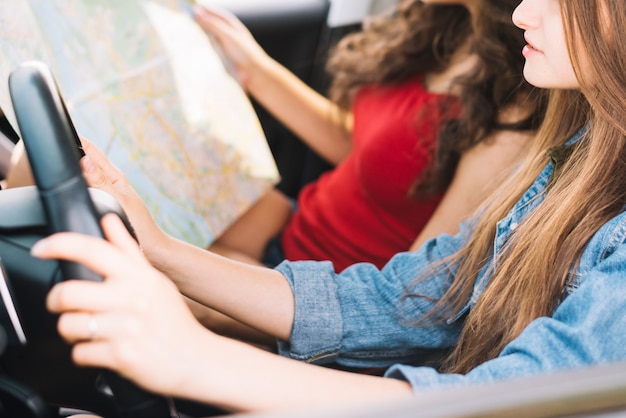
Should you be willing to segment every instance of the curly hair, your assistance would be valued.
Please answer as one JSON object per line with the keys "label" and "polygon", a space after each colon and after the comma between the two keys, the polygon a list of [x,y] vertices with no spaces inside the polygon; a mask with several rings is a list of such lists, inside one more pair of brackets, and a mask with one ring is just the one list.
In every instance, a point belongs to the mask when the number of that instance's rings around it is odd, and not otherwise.
{"label": "curly hair", "polygon": [[[525,43],[522,32],[511,23],[511,16],[519,0],[480,0],[476,6],[480,12],[473,17],[464,6],[424,4],[419,0],[402,0],[393,14],[374,18],[363,26],[363,30],[347,36],[338,43],[327,63],[327,70],[333,78],[328,96],[344,109],[349,109],[359,87],[370,84],[399,84],[423,74],[442,71],[449,65],[455,52],[470,40],[470,52],[477,56],[478,63],[471,72],[455,79],[453,84],[458,88],[461,111],[456,117],[448,119],[439,130],[434,161],[421,177],[417,179],[410,193],[414,197],[428,196],[441,193],[451,181],[462,153],[487,138],[495,130],[535,131],[542,122],[547,100],[546,94],[530,85],[523,78],[524,61],[520,51]],[[505,125],[498,120],[499,111],[513,105],[521,105],[528,110],[522,119]]]}

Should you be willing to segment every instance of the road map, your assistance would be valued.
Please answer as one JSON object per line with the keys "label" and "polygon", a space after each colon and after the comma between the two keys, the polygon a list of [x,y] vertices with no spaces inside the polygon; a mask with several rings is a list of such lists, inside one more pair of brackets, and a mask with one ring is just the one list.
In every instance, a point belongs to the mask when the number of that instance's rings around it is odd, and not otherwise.
{"label": "road map", "polygon": [[208,37],[189,15],[185,0],[0,0],[0,90],[0,105],[14,123],[7,82],[9,73],[22,62],[34,60],[45,62],[53,72],[79,134],[93,141],[127,177],[146,203],[157,223],[170,235],[204,248],[253,203],[278,181],[278,173],[257,117],[247,97],[237,82],[226,70]]}

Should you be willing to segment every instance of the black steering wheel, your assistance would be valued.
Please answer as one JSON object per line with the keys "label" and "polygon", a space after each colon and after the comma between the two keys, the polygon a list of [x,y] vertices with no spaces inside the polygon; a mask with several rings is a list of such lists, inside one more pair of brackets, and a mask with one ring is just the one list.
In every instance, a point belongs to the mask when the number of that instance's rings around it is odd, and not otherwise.
{"label": "black steering wheel", "polygon": [[[23,321],[23,334],[17,348],[9,349],[3,358],[3,370],[34,385],[46,401],[54,405],[84,409],[107,417],[166,418],[178,416],[169,399],[148,393],[117,374],[107,371],[75,367],[71,361],[70,348],[58,336],[55,328],[56,318],[44,309],[45,295],[56,281],[70,279],[102,281],[101,277],[82,265],[68,262],[39,261],[24,254],[2,247],[5,252],[0,254],[6,265],[12,256],[23,258],[19,267],[13,267],[8,275],[17,270],[18,280],[12,276],[13,295]],[[15,113],[36,184],[36,189],[16,191],[16,195],[36,192],[45,218],[45,233],[69,231],[104,237],[99,223],[103,212],[94,201],[94,192],[89,190],[81,171],[79,161],[81,154],[80,142],[53,76],[44,64],[37,62],[27,62],[10,73],[9,88]],[[38,276],[37,269],[53,272]],[[111,210],[120,213],[114,202]],[[27,239],[25,245],[34,242]],[[98,195],[100,200],[108,198]],[[20,195],[17,200],[26,198]]]}

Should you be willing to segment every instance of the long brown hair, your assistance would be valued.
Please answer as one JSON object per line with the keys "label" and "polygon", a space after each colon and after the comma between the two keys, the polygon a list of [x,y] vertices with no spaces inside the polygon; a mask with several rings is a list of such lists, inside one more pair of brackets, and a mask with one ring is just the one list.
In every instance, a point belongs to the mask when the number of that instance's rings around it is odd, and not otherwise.
{"label": "long brown hair", "polygon": [[[455,171],[461,153],[487,138],[494,130],[505,129],[535,131],[541,123],[545,109],[545,98],[542,92],[526,83],[522,75],[524,63],[520,53],[524,43],[522,32],[511,23],[511,15],[519,0],[480,0],[476,6],[477,14],[473,17],[464,6],[426,4],[418,0],[403,0],[393,15],[374,19],[366,25],[362,31],[346,37],[338,45],[328,61],[327,69],[334,78],[328,95],[343,108],[350,109],[356,91],[362,86],[369,84],[398,84],[430,72],[440,72],[450,65],[454,54],[471,39],[470,51],[478,57],[478,63],[471,73],[458,78],[454,83],[460,91],[461,114],[443,125],[438,134],[436,158],[429,168],[415,184],[412,194],[418,197],[438,194],[448,186]],[[528,112],[520,121],[506,125],[498,122],[498,111],[513,105],[519,105],[523,99]]]}
{"label": "long brown hair", "polygon": [[[491,278],[487,287],[466,319],[459,341],[443,368],[448,372],[465,373],[480,364],[495,357],[536,318],[551,315],[560,302],[570,273],[578,264],[585,246],[594,233],[610,219],[623,211],[626,204],[626,113],[626,50],[626,35],[620,30],[626,23],[626,6],[624,2],[600,0],[569,0],[561,2],[565,34],[573,66],[581,87],[580,91],[556,91],[552,93],[545,121],[537,136],[528,163],[501,188],[478,221],[474,234],[466,245],[452,260],[458,267],[452,286],[431,312],[438,319],[449,317],[464,305],[472,291],[478,272],[483,268],[490,268]],[[581,126],[585,129],[584,138],[577,143],[571,156],[552,181],[543,203],[519,225],[494,263],[488,267],[483,264],[491,255],[496,223],[507,215],[515,203],[525,192],[549,160],[546,149],[561,145]],[[604,6],[609,13],[599,13]],[[607,25],[614,29],[607,35]],[[572,51],[586,51],[580,56]],[[592,76],[601,74],[601,81]]]}

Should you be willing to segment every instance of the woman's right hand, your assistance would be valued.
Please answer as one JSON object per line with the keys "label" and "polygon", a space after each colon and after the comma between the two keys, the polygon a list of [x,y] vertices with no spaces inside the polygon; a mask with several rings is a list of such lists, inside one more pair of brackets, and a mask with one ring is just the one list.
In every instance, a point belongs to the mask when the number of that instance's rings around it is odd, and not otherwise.
{"label": "woman's right hand", "polygon": [[199,5],[194,6],[195,19],[202,28],[213,35],[220,44],[223,50],[234,66],[240,83],[247,91],[251,80],[265,61],[271,60],[242,22],[233,14],[225,10],[218,10],[214,8],[209,8]]}

